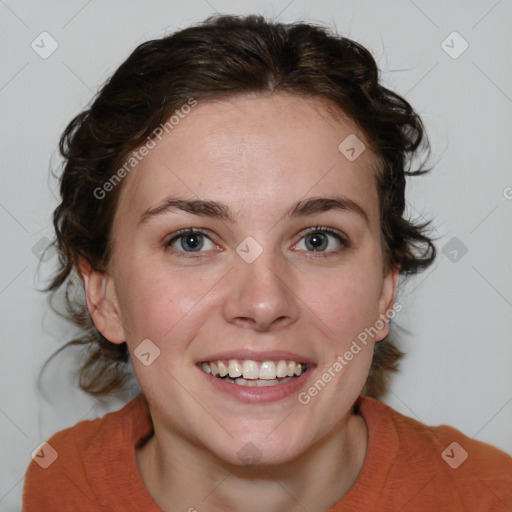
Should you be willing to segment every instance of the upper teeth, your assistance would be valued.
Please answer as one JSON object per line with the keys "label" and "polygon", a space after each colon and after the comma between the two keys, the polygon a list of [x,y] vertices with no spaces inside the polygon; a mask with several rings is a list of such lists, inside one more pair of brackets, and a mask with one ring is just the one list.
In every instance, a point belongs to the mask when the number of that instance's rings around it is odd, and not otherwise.
{"label": "upper teeth", "polygon": [[259,362],[251,360],[222,360],[203,362],[201,365],[202,370],[209,374],[216,376],[224,377],[229,374],[231,378],[243,377],[245,379],[259,379],[270,380],[287,377],[299,376],[305,371],[306,367],[305,363],[300,363],[293,361],[286,361],[284,360]]}

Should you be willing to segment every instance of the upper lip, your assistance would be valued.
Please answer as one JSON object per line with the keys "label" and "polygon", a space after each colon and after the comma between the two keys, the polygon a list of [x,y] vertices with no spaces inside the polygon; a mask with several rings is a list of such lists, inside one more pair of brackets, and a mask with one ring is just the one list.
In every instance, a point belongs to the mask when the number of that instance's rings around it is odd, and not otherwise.
{"label": "upper lip", "polygon": [[306,356],[291,352],[279,350],[256,351],[248,349],[241,349],[236,350],[217,352],[204,357],[197,361],[198,363],[203,362],[222,360],[238,359],[239,360],[268,361],[291,360],[297,362],[306,363],[312,365],[313,363],[312,359]]}

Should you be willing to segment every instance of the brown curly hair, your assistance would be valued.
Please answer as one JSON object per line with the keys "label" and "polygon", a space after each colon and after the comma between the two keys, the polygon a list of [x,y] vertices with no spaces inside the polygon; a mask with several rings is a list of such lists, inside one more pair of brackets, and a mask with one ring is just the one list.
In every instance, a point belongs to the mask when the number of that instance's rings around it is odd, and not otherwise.
{"label": "brown curly hair", "polygon": [[[103,186],[126,162],[132,152],[154,138],[154,131],[192,97],[199,102],[246,94],[282,92],[310,98],[321,98],[345,112],[362,130],[376,157],[375,171],[379,197],[384,263],[386,269],[399,267],[403,276],[416,273],[428,267],[435,260],[436,250],[426,231],[429,223],[415,224],[404,217],[406,175],[418,175],[427,172],[422,163],[416,171],[411,170],[413,156],[429,148],[422,121],[406,100],[379,84],[379,70],[369,51],[359,44],[318,25],[307,23],[282,24],[254,15],[243,17],[219,15],[165,37],[140,44],[101,88],[89,107],[72,119],[61,136],[59,147],[64,163],[60,184],[61,202],[54,211],[53,222],[56,236],[52,244],[58,251],[60,265],[44,292],[51,292],[50,303],[55,311],[73,322],[80,330],[79,336],[63,345],[51,358],[70,345],[86,346],[85,357],[77,371],[80,388],[97,397],[121,392],[127,383],[129,355],[126,343],[112,344],[95,327],[85,304],[79,264],[83,257],[95,270],[104,271],[112,250],[112,223],[122,183],[113,188],[107,199],[98,200],[94,191]],[[390,373],[396,371],[403,354],[389,336],[375,345],[371,368],[363,393],[377,398],[386,392]],[[54,309],[53,298],[59,289],[64,292],[65,312]]]}

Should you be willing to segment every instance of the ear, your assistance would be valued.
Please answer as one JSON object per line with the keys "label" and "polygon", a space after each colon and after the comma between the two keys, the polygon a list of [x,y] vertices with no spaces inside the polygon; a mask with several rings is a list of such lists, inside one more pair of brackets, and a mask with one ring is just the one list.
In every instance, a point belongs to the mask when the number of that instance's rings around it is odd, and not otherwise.
{"label": "ear", "polygon": [[394,311],[396,286],[400,273],[400,267],[396,267],[386,272],[388,273],[384,276],[381,296],[379,300],[379,317],[374,324],[378,332],[374,337],[374,341],[378,342],[384,339],[390,333],[389,312]]}
{"label": "ear", "polygon": [[121,324],[121,318],[119,305],[114,285],[113,278],[106,272],[100,272],[92,269],[91,265],[86,261],[82,259],[79,266],[81,275],[83,280],[87,307],[96,328],[103,336],[111,342],[118,344],[123,343],[126,339],[124,331]]}

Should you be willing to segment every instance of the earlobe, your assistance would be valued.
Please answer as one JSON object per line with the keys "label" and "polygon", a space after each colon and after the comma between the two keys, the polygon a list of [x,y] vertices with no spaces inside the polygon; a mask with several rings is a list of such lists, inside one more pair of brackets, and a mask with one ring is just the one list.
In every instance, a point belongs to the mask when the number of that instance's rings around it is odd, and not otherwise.
{"label": "earlobe", "polygon": [[101,272],[94,270],[88,262],[81,260],[80,265],[80,271],[83,281],[87,307],[90,315],[97,330],[107,339],[113,343],[119,344],[125,342],[126,338],[122,327],[119,306],[115,289],[113,279],[107,272]]}
{"label": "earlobe", "polygon": [[379,319],[375,322],[379,332],[374,339],[375,342],[381,341],[388,336],[390,330],[389,319],[389,312],[394,310],[396,286],[400,273],[400,268],[395,268],[390,270],[384,277],[382,291],[379,303]]}

